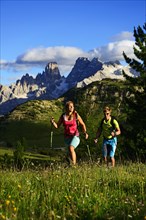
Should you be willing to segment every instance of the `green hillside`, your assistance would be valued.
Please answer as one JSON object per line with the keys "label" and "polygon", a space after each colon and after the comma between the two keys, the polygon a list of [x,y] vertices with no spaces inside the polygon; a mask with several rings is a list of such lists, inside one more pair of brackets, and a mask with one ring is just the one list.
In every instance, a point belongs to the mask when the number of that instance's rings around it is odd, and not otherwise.
{"label": "green hillside", "polygon": [[[4,144],[9,147],[15,147],[17,141],[25,140],[28,149],[33,149],[37,148],[44,149],[50,147],[50,134],[51,130],[50,123],[50,118],[52,115],[57,119],[61,113],[63,107],[62,100],[49,101],[47,100],[33,100],[35,101],[30,101],[23,104],[19,106],[10,113],[5,119],[1,121],[0,128],[1,135],[0,140],[1,145]],[[58,134],[60,140],[60,132],[59,134],[57,130],[57,136]]]}
{"label": "green hillside", "polygon": [[[23,142],[25,149],[31,151],[39,153],[47,153],[51,146],[51,142],[50,139],[51,135],[51,131],[53,131],[53,148],[64,147],[63,134],[63,126],[59,129],[52,128],[50,122],[50,118],[52,115],[55,119],[57,121],[64,110],[64,103],[68,100],[74,100],[76,109],[83,119],[86,124],[88,133],[89,133],[89,138],[87,142],[84,139],[81,131],[81,142],[79,152],[82,148],[82,152],[87,151],[86,146],[88,144],[93,152],[95,152],[96,148],[93,142],[96,132],[98,124],[99,126],[100,121],[103,116],[102,109],[104,105],[110,105],[113,110],[113,115],[115,116],[123,123],[125,118],[124,109],[124,97],[127,93],[128,87],[124,82],[116,80],[107,80],[109,79],[99,82],[95,82],[83,88],[74,88],[64,94],[64,96],[59,99],[55,100],[39,100],[29,101],[19,106],[15,109],[1,121],[0,126],[0,131],[2,135],[0,137],[0,147],[15,148],[18,141]],[[119,149],[123,145],[122,141],[122,137],[119,137]],[[100,153],[100,146],[97,151]],[[99,145],[103,139],[101,137]]]}

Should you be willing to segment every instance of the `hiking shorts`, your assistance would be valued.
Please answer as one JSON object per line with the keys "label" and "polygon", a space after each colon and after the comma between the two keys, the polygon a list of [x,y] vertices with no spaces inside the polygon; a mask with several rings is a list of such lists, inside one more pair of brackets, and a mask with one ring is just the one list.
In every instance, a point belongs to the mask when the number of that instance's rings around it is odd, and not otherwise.
{"label": "hiking shorts", "polygon": [[114,157],[116,149],[117,143],[117,137],[112,138],[114,139],[105,139],[103,140],[102,151],[103,157],[105,157],[110,156],[111,158]]}
{"label": "hiking shorts", "polygon": [[75,148],[79,145],[80,141],[80,140],[79,136],[73,136],[71,137],[65,137],[65,143],[69,148],[69,146],[73,146]]}

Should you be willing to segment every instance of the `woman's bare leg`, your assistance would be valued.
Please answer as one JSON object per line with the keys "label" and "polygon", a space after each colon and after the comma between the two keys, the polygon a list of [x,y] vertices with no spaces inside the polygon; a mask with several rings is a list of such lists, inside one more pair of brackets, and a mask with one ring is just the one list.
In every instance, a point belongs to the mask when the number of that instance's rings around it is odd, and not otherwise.
{"label": "woman's bare leg", "polygon": [[69,150],[72,161],[73,165],[77,164],[76,163],[76,154],[75,149],[72,145],[71,147],[70,145]]}

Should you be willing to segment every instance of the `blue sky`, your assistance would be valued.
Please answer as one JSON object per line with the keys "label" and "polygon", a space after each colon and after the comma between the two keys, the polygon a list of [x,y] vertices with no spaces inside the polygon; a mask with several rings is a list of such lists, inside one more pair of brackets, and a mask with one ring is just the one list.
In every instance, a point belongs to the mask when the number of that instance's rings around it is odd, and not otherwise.
{"label": "blue sky", "polygon": [[133,33],[134,27],[143,26],[146,19],[146,0],[105,0],[100,1],[96,0],[61,1],[26,0],[17,1],[11,0],[1,0],[0,35],[0,59],[1,64],[0,83],[3,85],[9,85],[27,73],[35,77],[39,71],[41,74],[48,62],[55,61],[57,62],[61,75],[67,75],[71,70],[77,58],[82,56],[87,57],[91,60],[93,57],[97,57],[102,61],[116,60],[117,59],[121,61],[123,60],[122,52],[125,51],[128,56],[133,56],[133,48],[134,42]]}

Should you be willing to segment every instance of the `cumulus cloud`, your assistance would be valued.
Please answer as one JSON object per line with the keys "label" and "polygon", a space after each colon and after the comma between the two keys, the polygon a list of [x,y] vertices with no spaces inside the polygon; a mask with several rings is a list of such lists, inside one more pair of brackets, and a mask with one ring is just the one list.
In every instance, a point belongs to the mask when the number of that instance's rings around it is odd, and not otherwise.
{"label": "cumulus cloud", "polygon": [[136,46],[134,40],[133,33],[131,32],[124,31],[112,37],[110,41],[107,45],[96,48],[90,51],[90,57],[97,57],[104,62],[105,61],[113,61],[115,60],[124,61],[123,52],[125,52],[127,56],[128,56],[131,58],[136,58],[133,52],[133,46],[137,47]]}
{"label": "cumulus cloud", "polygon": [[45,48],[41,47],[37,48],[34,48],[22,54],[17,57],[16,61],[12,62],[8,62],[4,61],[1,62],[1,68],[4,69],[12,69],[18,71],[28,69],[32,67],[40,67],[40,65],[43,69],[45,65],[49,62],[57,62],[60,67],[60,69],[67,71],[71,69],[75,62],[78,57],[87,57],[89,53],[85,52],[79,48],[71,47],[57,46],[59,47],[51,47]]}
{"label": "cumulus cloud", "polygon": [[32,49],[23,54],[19,56],[18,57],[16,61],[18,63],[26,63],[24,64],[30,63],[35,64],[54,61],[58,60],[57,61],[58,64],[62,64],[62,62],[63,62],[69,65],[71,64],[71,65],[73,64],[73,60],[77,58],[79,56],[84,56],[85,54],[85,52],[78,48],[73,47],[69,47],[59,46],[58,47],[54,47],[42,48],[44,47],[36,48]]}
{"label": "cumulus cloud", "polygon": [[124,60],[123,54],[123,50],[126,54],[126,55],[130,57],[131,58],[135,58],[134,55],[133,50],[133,46],[135,45],[134,41],[126,40],[121,40],[123,41],[112,42],[105,46],[100,47],[95,49],[91,51],[90,52],[91,57],[96,57],[96,56],[102,61],[113,61],[117,60],[122,61]]}
{"label": "cumulus cloud", "polygon": [[4,60],[1,60],[0,64],[2,70],[24,71],[26,70],[27,72],[33,68],[42,68],[42,71],[48,62],[57,62],[60,70],[61,74],[65,74],[70,72],[75,63],[76,59],[79,57],[86,57],[91,60],[92,58],[97,57],[102,61],[113,61],[117,60],[122,61],[124,60],[123,54],[123,50],[129,58],[134,58],[133,50],[134,42],[132,37],[132,33],[128,32],[121,32],[121,33],[114,36],[112,38],[111,42],[104,46],[99,47],[91,50],[87,52],[79,48],[73,47],[58,46],[54,47],[46,47],[48,48],[40,47],[31,49],[22,54],[17,57],[15,61],[8,62]]}
{"label": "cumulus cloud", "polygon": [[1,60],[0,61],[0,66],[1,70],[13,71],[14,72],[22,71],[25,70],[23,71],[27,70],[33,66],[29,64],[30,65],[26,65],[22,63],[21,64],[16,62],[17,61],[10,61],[12,62],[5,61],[5,62]]}
{"label": "cumulus cloud", "polygon": [[113,42],[114,40],[114,42],[117,41],[130,40],[134,41],[132,40],[134,40],[133,33],[132,32],[124,31],[116,35],[112,36],[110,40]]}

